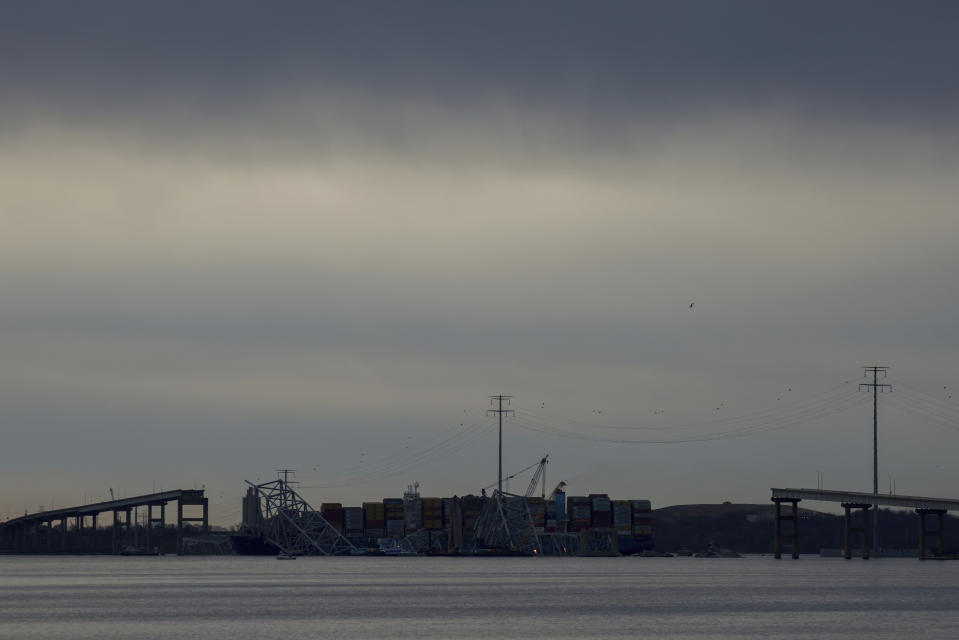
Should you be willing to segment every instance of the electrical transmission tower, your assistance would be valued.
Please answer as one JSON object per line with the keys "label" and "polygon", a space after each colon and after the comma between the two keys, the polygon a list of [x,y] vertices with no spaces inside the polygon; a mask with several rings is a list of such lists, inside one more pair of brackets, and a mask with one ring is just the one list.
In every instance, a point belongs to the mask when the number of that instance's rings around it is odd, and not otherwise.
{"label": "electrical transmission tower", "polygon": [[[878,374],[882,373],[885,379],[889,367],[881,366],[868,366],[863,368],[865,377],[872,373],[873,382],[869,383],[859,383],[859,391],[872,388],[873,396],[873,465],[874,469],[873,486],[873,494],[878,496],[878,395],[879,391],[893,390],[890,384],[878,383]],[[873,512],[873,550],[877,552],[879,548],[878,535],[878,505],[874,505]]]}
{"label": "electrical transmission tower", "polygon": [[[290,475],[295,476],[296,470],[290,469],[276,469],[277,477],[277,482],[280,482],[280,487],[292,488],[293,485],[298,485],[298,481],[290,481]],[[292,496],[287,492],[282,492],[280,495],[285,499],[288,499]],[[281,506],[287,507],[289,505],[285,503]],[[283,477],[281,481],[279,479],[281,473]]]}
{"label": "electrical transmission tower", "polygon": [[503,410],[503,401],[506,400],[507,404],[511,404],[511,400],[512,396],[496,395],[498,396],[490,396],[491,405],[498,400],[498,408],[486,410],[488,415],[498,414],[499,420],[499,445],[498,450],[499,454],[498,458],[499,462],[498,467],[498,491],[502,494],[502,481],[503,477],[502,466],[502,432],[503,414],[515,414],[514,410],[508,409]]}

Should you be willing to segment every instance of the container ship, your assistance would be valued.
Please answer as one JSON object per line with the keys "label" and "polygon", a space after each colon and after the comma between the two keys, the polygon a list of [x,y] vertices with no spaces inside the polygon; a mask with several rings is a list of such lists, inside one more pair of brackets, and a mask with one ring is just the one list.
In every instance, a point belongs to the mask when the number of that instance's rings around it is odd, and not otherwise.
{"label": "container ship", "polygon": [[[348,506],[335,502],[321,503],[319,510],[322,517],[357,548],[373,550],[414,536],[424,552],[434,554],[474,554],[483,550],[484,541],[476,536],[478,521],[491,498],[485,495],[473,495],[446,497],[421,497],[415,487],[411,486],[402,498],[385,498],[379,501],[364,502],[359,506]],[[622,555],[630,555],[653,549],[654,541],[651,505],[650,500],[615,500],[604,494],[591,494],[584,496],[569,496],[558,490],[548,497],[525,497],[532,530],[538,534],[608,535]],[[278,550],[257,534],[255,524],[260,516],[258,499],[252,488],[243,499],[244,532],[233,537],[234,550],[240,555],[275,554]]]}

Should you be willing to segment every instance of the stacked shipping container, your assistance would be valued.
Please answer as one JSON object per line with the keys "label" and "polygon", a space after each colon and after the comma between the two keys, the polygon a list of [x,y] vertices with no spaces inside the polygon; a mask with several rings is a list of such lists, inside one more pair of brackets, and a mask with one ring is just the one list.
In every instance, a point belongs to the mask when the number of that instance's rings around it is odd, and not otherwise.
{"label": "stacked shipping container", "polygon": [[405,516],[406,528],[407,532],[414,532],[419,530],[423,524],[423,520],[422,499],[417,495],[412,495],[403,499],[403,505]]}
{"label": "stacked shipping container", "polygon": [[395,538],[400,538],[406,535],[406,527],[404,511],[404,506],[402,498],[385,498],[383,504],[386,533],[386,537]]}
{"label": "stacked shipping container", "polygon": [[612,502],[613,516],[613,527],[619,537],[624,538],[632,537],[632,505],[630,500],[615,500]]}
{"label": "stacked shipping container", "polygon": [[[431,548],[438,550],[451,542],[448,533],[461,526],[464,547],[473,537],[477,520],[488,498],[470,495],[459,498],[389,498],[379,502],[364,502],[362,507],[344,507],[339,503],[322,503],[320,509],[322,516],[333,526],[355,541],[364,539],[373,540],[384,537],[401,538],[418,529],[428,529]],[[578,532],[590,529],[615,531],[623,549],[639,544],[639,548],[651,548],[653,537],[651,505],[648,500],[611,500],[607,494],[591,494],[587,497],[556,495],[560,502],[534,497],[527,498],[533,526],[537,532]],[[454,518],[461,518],[460,522],[454,522]],[[623,541],[630,541],[624,548]]]}
{"label": "stacked shipping container", "polygon": [[591,511],[590,498],[578,496],[567,496],[567,512],[569,515],[569,531],[576,532],[589,529],[591,525]]}
{"label": "stacked shipping container", "polygon": [[454,498],[442,498],[443,514],[443,522],[444,528],[450,528],[453,522],[454,504]]}
{"label": "stacked shipping container", "polygon": [[343,515],[342,503],[322,503],[320,509],[321,516],[332,526],[342,532],[344,528]]}
{"label": "stacked shipping container", "polygon": [[632,512],[632,526],[633,538],[639,539],[652,537],[652,524],[651,503],[647,500],[631,500]]}
{"label": "stacked shipping container", "polygon": [[590,494],[591,518],[591,526],[595,529],[608,529],[612,527],[612,506],[608,494]]}
{"label": "stacked shipping container", "polygon": [[433,530],[438,530],[443,528],[443,502],[441,498],[421,498],[422,516],[422,525],[424,529]]}
{"label": "stacked shipping container", "polygon": [[366,535],[371,538],[381,538],[385,536],[385,527],[384,506],[382,502],[364,502],[363,505]]}
{"label": "stacked shipping container", "polygon": [[545,531],[546,519],[546,502],[544,498],[530,497],[527,501],[534,529],[537,533],[541,533]]}
{"label": "stacked shipping container", "polygon": [[348,537],[362,537],[364,533],[365,525],[364,511],[362,507],[345,507],[343,511],[344,531]]}

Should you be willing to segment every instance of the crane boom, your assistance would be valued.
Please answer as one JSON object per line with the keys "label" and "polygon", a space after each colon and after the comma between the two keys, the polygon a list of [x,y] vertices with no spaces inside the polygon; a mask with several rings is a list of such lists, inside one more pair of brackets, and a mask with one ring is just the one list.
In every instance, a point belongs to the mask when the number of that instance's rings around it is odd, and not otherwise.
{"label": "crane boom", "polygon": [[543,496],[545,499],[545,468],[548,462],[549,454],[546,454],[541,460],[533,475],[525,493],[525,497],[531,497],[535,491],[537,485],[542,477],[543,481]]}

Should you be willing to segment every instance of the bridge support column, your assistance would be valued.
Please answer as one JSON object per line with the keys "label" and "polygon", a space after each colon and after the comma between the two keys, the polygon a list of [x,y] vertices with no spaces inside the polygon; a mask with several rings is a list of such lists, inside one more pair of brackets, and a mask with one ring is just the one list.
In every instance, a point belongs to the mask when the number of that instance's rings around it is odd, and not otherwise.
{"label": "bridge support column", "polygon": [[119,534],[118,536],[119,523],[118,512],[114,508],[113,512],[112,540],[112,554],[118,554],[119,550]]}
{"label": "bridge support column", "polygon": [[67,547],[67,523],[68,521],[67,516],[61,516],[60,523],[60,535],[61,551],[66,551]]}
{"label": "bridge support column", "polygon": [[92,513],[92,535],[91,550],[96,552],[97,548],[98,518],[98,513]]}
{"label": "bridge support column", "polygon": [[[182,542],[182,530],[184,522],[202,522],[202,530],[205,534],[208,530],[208,498],[204,497],[194,497],[182,496],[177,502],[177,553],[181,554],[183,549]],[[202,506],[202,517],[184,517],[182,508],[186,505],[193,505]]]}
{"label": "bridge support column", "polygon": [[851,551],[850,540],[851,532],[850,511],[850,507],[847,505],[843,505],[844,511],[844,544],[843,548],[844,554],[844,558],[848,560],[851,559]]}
{"label": "bridge support column", "polygon": [[128,544],[132,545],[134,541],[135,529],[136,524],[133,515],[133,509],[129,507],[125,509],[125,523],[126,533],[125,538],[128,542]]}
{"label": "bridge support column", "polygon": [[151,538],[151,531],[153,524],[152,516],[153,512],[153,504],[146,504],[147,512],[145,534],[145,546],[147,553],[152,553]]}
{"label": "bridge support column", "polygon": [[161,532],[160,537],[159,552],[163,555],[165,552],[164,544],[166,535],[165,534],[165,510],[166,502],[160,504],[160,530]]}
{"label": "bridge support column", "polygon": [[83,551],[83,542],[84,538],[83,529],[83,516],[77,513],[76,518],[77,538],[78,542],[77,543],[78,551]]}
{"label": "bridge support column", "polygon": [[[932,509],[918,508],[914,511],[919,515],[920,530],[919,535],[919,560],[927,559],[926,546],[926,541],[929,536],[935,535],[937,544],[936,549],[936,556],[942,555],[944,550],[944,509]],[[926,515],[937,515],[937,529],[934,531],[928,531],[926,527]]]}
{"label": "bridge support column", "polygon": [[[798,508],[798,503],[802,499],[794,498],[779,498],[777,497],[772,499],[775,504],[776,512],[774,524],[774,557],[781,560],[782,554],[782,539],[785,538],[791,539],[791,550],[793,559],[799,559],[798,526],[799,519]],[[791,514],[785,516],[782,512],[782,502],[787,502],[791,503]],[[791,521],[792,525],[788,533],[783,532],[782,521]]]}
{"label": "bridge support column", "polygon": [[[860,533],[862,544],[862,559],[869,559],[870,547],[869,532],[870,532],[869,509],[873,506],[868,503],[840,503],[845,510],[844,527],[844,559],[852,559],[851,537],[855,533]],[[851,512],[852,509],[862,509],[862,526],[853,526],[853,516]]]}
{"label": "bridge support column", "polygon": [[177,504],[177,553],[178,555],[182,553],[182,536],[183,514],[183,501],[178,499]]}

